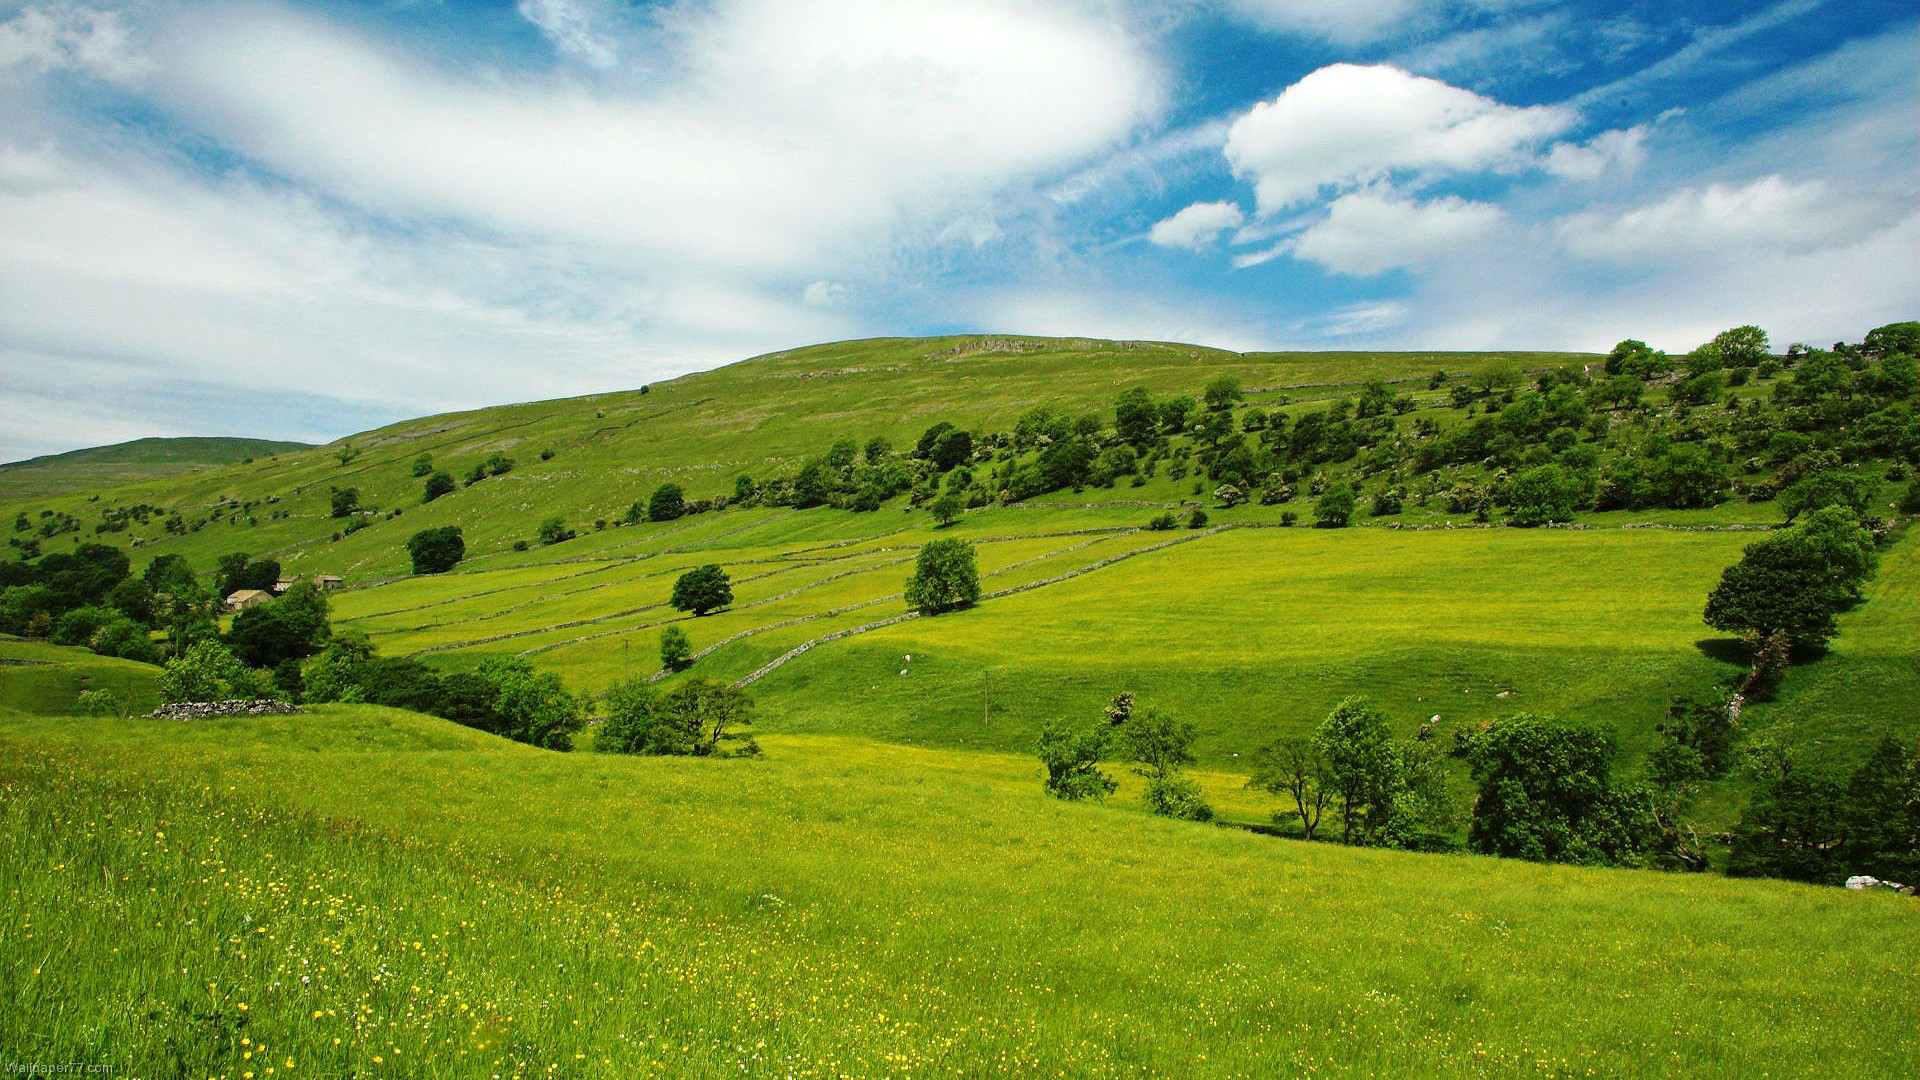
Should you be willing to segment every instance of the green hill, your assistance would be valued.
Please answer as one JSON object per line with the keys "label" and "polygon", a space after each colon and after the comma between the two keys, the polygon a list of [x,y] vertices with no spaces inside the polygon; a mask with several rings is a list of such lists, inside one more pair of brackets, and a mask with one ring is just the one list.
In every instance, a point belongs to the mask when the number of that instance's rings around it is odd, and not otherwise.
{"label": "green hill", "polygon": [[172,438],[146,438],[100,447],[85,448],[0,465],[0,499],[67,494],[88,494],[146,480],[171,477],[216,465],[236,464],[246,460],[312,448],[311,444],[276,440],[217,437],[180,437]]}

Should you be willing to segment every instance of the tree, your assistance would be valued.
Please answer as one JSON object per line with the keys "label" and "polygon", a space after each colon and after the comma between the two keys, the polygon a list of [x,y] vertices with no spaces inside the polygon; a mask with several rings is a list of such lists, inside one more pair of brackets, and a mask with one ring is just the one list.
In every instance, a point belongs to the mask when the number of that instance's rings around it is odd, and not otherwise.
{"label": "tree", "polygon": [[669,603],[675,609],[703,615],[732,603],[733,595],[728,575],[717,564],[707,564],[680,575],[674,584]]}
{"label": "tree", "polygon": [[969,431],[962,430],[950,430],[942,436],[932,449],[930,459],[935,467],[944,472],[970,461],[974,452],[973,438]]}
{"label": "tree", "polygon": [[1127,758],[1135,763],[1135,772],[1147,780],[1144,796],[1150,810],[1155,814],[1185,820],[1205,821],[1213,819],[1214,812],[1201,796],[1198,784],[1184,775],[1184,767],[1195,760],[1190,748],[1197,734],[1194,724],[1152,709],[1133,714],[1129,700],[1126,710],[1129,715],[1119,729]]}
{"label": "tree", "polygon": [[739,730],[751,724],[755,706],[749,694],[738,688],[693,676],[665,693],[658,693],[643,680],[633,679],[612,688],[602,701],[609,716],[596,737],[596,748],[607,752],[691,756],[753,756],[760,751],[751,736]]}
{"label": "tree", "polygon": [[511,739],[545,749],[567,751],[573,748],[573,734],[585,726],[583,704],[565,688],[558,676],[550,672],[536,672],[528,661],[521,657],[495,656],[482,661],[473,673],[490,689],[490,708],[495,725],[492,730]]}
{"label": "tree", "polygon": [[434,471],[432,454],[423,452],[414,459],[411,468],[412,476],[417,478],[427,476]]}
{"label": "tree", "polygon": [[544,545],[552,545],[572,539],[576,534],[574,530],[568,528],[563,518],[556,516],[545,520],[538,526],[537,539]]}
{"label": "tree", "polygon": [[329,604],[324,594],[309,581],[295,585],[276,601],[244,610],[235,617],[227,637],[228,646],[249,667],[270,669],[288,659],[303,659],[320,651],[332,635],[328,621]]}
{"label": "tree", "polygon": [[[1278,740],[1264,748],[1256,755],[1254,773],[1247,785],[1292,798],[1304,839],[1312,841],[1325,812],[1333,801],[1335,792],[1329,781],[1326,759],[1312,738],[1291,737]],[[1284,811],[1275,811],[1276,822],[1284,816]]]}
{"label": "tree", "polygon": [[660,640],[660,655],[662,664],[665,669],[675,671],[683,669],[691,663],[692,648],[689,636],[678,626],[669,625],[663,629]]}
{"label": "tree", "polygon": [[892,455],[893,447],[891,441],[883,436],[876,435],[870,438],[863,448],[863,457],[869,465],[881,465]]}
{"label": "tree", "polygon": [[1343,843],[1354,843],[1356,835],[1364,842],[1383,827],[1391,814],[1394,795],[1400,783],[1399,758],[1386,717],[1364,697],[1351,696],[1338,703],[1323,721],[1312,737],[1313,748],[1323,763],[1323,780],[1340,808]]}
{"label": "tree", "polygon": [[1760,760],[1763,767],[1755,793],[1732,832],[1726,873],[1732,876],[1763,876],[1838,885],[1848,871],[1842,861],[1846,821],[1846,788],[1830,773],[1802,762],[1782,748],[1772,747],[1769,756]]}
{"label": "tree", "polygon": [[679,485],[672,483],[662,483],[651,495],[648,502],[648,516],[650,520],[657,521],[672,520],[684,515],[686,511],[684,492]]}
{"label": "tree", "polygon": [[423,493],[423,502],[429,503],[442,496],[453,493],[456,489],[456,482],[451,473],[441,470],[432,473],[425,482]]}
{"label": "tree", "polygon": [[645,678],[631,678],[610,688],[601,696],[601,709],[605,716],[595,733],[593,748],[596,752],[657,755],[676,753],[676,746],[670,732],[659,716],[659,694]]}
{"label": "tree", "polygon": [[1779,506],[1790,522],[1804,514],[1829,506],[1842,506],[1859,516],[1866,512],[1879,484],[1874,478],[1863,473],[1839,469],[1826,469],[1803,476],[1780,493]]}
{"label": "tree", "polygon": [[970,543],[958,538],[944,538],[930,541],[921,548],[917,558],[915,571],[906,584],[905,599],[909,605],[925,615],[933,615],[970,606],[978,601],[981,592],[974,549]]}
{"label": "tree", "polygon": [[1717,505],[1725,499],[1728,483],[1726,466],[1704,448],[1696,444],[1680,444],[1655,459],[1647,479],[1647,496],[1654,504],[1679,509],[1703,508]]}
{"label": "tree", "polygon": [[1750,368],[1756,366],[1770,355],[1768,336],[1760,327],[1748,325],[1729,329],[1717,334],[1710,345],[1719,355],[1723,366],[1731,368]]}
{"label": "tree", "polygon": [[330,489],[331,517],[336,518],[344,518],[352,516],[359,508],[359,494],[357,488],[348,487],[344,488],[335,487]]}
{"label": "tree", "polygon": [[234,553],[219,558],[216,571],[217,594],[223,597],[240,590],[251,589],[270,591],[276,586],[280,578],[281,566],[276,560],[266,559],[252,562],[245,553]]}
{"label": "tree", "polygon": [[1115,425],[1117,434],[1122,441],[1137,446],[1143,446],[1153,440],[1158,431],[1160,419],[1158,411],[1146,387],[1133,387],[1121,393],[1116,401],[1115,412]]}
{"label": "tree", "polygon": [[960,517],[963,507],[960,499],[949,490],[932,502],[927,508],[939,527],[949,526]]}
{"label": "tree", "polygon": [[1920,356],[1920,322],[1907,321],[1884,325],[1868,332],[1862,344],[1863,351],[1878,357],[1894,355]]}
{"label": "tree", "polygon": [[411,557],[413,574],[441,573],[452,569],[464,558],[465,548],[462,530],[456,526],[442,526],[418,531],[411,536],[406,546]]}
{"label": "tree", "polygon": [[204,641],[192,646],[166,663],[158,684],[159,694],[165,702],[210,702],[245,697],[266,697],[267,684],[264,677],[248,670],[232,652],[218,642]]}
{"label": "tree", "polygon": [[1511,524],[1527,527],[1570,520],[1581,501],[1582,488],[1579,480],[1557,464],[1546,464],[1524,471],[1514,478],[1509,495],[1514,510],[1509,519]]}
{"label": "tree", "polygon": [[1244,397],[1239,379],[1227,374],[1214,379],[1208,383],[1204,391],[1203,398],[1207,409],[1211,411],[1223,411],[1231,408]]}
{"label": "tree", "polygon": [[1494,723],[1473,740],[1468,762],[1479,789],[1468,839],[1474,850],[1487,854],[1549,862],[1631,864],[1638,861],[1652,829],[1635,800],[1612,781],[1611,765],[1616,746],[1612,730],[1596,725],[1519,713]]}
{"label": "tree", "polygon": [[1747,547],[1740,562],[1726,569],[1708,599],[1703,618],[1709,626],[1739,635],[1754,646],[1777,631],[1785,632],[1796,647],[1823,646],[1837,631],[1835,615],[1857,599],[1860,587],[1878,567],[1871,536],[1844,507],[1828,506],[1809,515],[1790,528],[1768,536]]}
{"label": "tree", "polygon": [[1099,767],[1111,739],[1112,727],[1108,724],[1096,724],[1077,729],[1055,718],[1043,723],[1036,746],[1036,752],[1046,771],[1043,787],[1048,794],[1060,799],[1073,801],[1088,798],[1102,800],[1117,788],[1117,782]]}
{"label": "tree", "polygon": [[1847,872],[1907,883],[1920,882],[1920,754],[1909,755],[1905,747],[1891,736],[1884,736],[1850,777],[1845,793],[1845,840],[1842,856]]}
{"label": "tree", "polygon": [[1325,528],[1342,528],[1348,526],[1355,507],[1355,493],[1351,484],[1344,480],[1328,486],[1315,502],[1315,526]]}
{"label": "tree", "polygon": [[1235,507],[1246,500],[1246,495],[1240,488],[1228,482],[1216,488],[1213,494],[1223,507],[1228,508]]}

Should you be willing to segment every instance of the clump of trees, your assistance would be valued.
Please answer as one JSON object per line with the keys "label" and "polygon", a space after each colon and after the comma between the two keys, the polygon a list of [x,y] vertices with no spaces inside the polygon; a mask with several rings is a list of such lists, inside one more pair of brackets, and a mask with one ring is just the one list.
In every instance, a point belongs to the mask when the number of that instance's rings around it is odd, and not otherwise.
{"label": "clump of trees", "polygon": [[744,757],[757,755],[760,747],[745,729],[754,721],[754,702],[743,689],[693,676],[662,692],[645,679],[631,679],[611,687],[601,698],[606,717],[595,734],[594,749],[601,752],[655,755]]}
{"label": "clump of trees", "polygon": [[1315,839],[1328,812],[1337,815],[1342,843],[1425,849],[1445,847],[1444,831],[1451,823],[1452,808],[1445,789],[1443,765],[1437,752],[1425,739],[1401,740],[1395,737],[1387,717],[1365,697],[1352,696],[1338,703],[1311,735],[1280,738],[1258,752],[1249,785],[1287,798],[1293,810],[1276,812],[1276,821],[1291,816],[1299,822],[1304,839]]}
{"label": "clump of trees", "polygon": [[1210,821],[1214,812],[1201,796],[1199,785],[1186,775],[1184,767],[1194,762],[1191,748],[1197,733],[1193,725],[1157,710],[1134,711],[1135,696],[1125,691],[1113,697],[1100,720],[1081,726],[1054,719],[1043,725],[1035,750],[1046,772],[1042,787],[1049,795],[1066,800],[1103,799],[1117,789],[1117,781],[1100,767],[1109,753],[1117,752],[1122,760],[1133,762],[1133,771],[1147,780],[1143,799],[1154,814],[1185,820]]}

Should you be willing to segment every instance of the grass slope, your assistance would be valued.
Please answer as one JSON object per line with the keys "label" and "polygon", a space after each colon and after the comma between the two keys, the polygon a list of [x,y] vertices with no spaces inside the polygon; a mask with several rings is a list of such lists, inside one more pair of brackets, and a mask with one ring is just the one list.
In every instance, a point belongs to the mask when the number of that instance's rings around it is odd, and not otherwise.
{"label": "grass slope", "polygon": [[234,464],[247,459],[311,449],[311,444],[287,441],[228,437],[182,437],[174,438],[146,438],[105,446],[80,449],[0,465],[0,499],[77,493],[88,494],[133,483],[202,470],[208,466]]}
{"label": "grass slope", "polygon": [[504,1076],[1161,1075],[1791,1076],[1831,1070],[1910,1076],[1920,1064],[1912,973],[1920,914],[1907,899],[1769,882],[1537,866],[1461,856],[1418,856],[1308,845],[1044,798],[1027,762],[830,737],[774,736],[759,761],[646,760],[546,754],[411,714],[342,705],[297,716],[189,724],[0,717],[0,1042],[19,1060],[106,1062],[131,1075]]}

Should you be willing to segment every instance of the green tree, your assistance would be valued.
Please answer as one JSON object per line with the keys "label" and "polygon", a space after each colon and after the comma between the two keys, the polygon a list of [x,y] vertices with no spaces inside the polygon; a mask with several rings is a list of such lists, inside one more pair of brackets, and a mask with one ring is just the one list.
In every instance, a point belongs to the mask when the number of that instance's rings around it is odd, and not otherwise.
{"label": "green tree", "polygon": [[1769,337],[1760,327],[1748,325],[1729,329],[1718,334],[1710,344],[1719,355],[1724,366],[1732,368],[1752,368],[1769,356]]}
{"label": "green tree", "polygon": [[1213,411],[1223,411],[1231,408],[1244,397],[1239,379],[1229,375],[1224,375],[1211,380],[1205,388],[1203,398],[1207,409]]}
{"label": "green tree", "polygon": [[756,742],[742,729],[752,724],[755,708],[751,697],[742,689],[692,676],[666,692],[643,701],[636,692],[621,702],[621,707],[635,710],[634,719],[622,721],[620,741],[641,747],[630,752],[699,756],[751,756],[760,752]]}
{"label": "green tree", "polygon": [[679,576],[674,584],[669,602],[675,609],[703,615],[728,605],[733,601],[730,578],[717,564],[706,564]]}
{"label": "green tree", "polygon": [[679,485],[672,483],[663,483],[653,491],[648,502],[648,516],[650,520],[657,521],[672,520],[684,515],[686,511],[684,492]]}
{"label": "green tree", "polygon": [[[1263,748],[1256,756],[1253,774],[1247,785],[1292,799],[1304,840],[1313,840],[1325,813],[1334,800],[1335,790],[1330,782],[1326,758],[1314,739],[1295,736],[1280,739]],[[1276,822],[1285,818],[1286,811],[1274,812]]]}
{"label": "green tree", "polygon": [[1652,828],[1635,799],[1615,784],[1610,773],[1615,746],[1612,730],[1595,725],[1520,713],[1494,723],[1473,740],[1468,760],[1478,791],[1468,842],[1478,852],[1537,861],[1600,864],[1632,864],[1639,861]]}
{"label": "green tree", "polygon": [[1513,511],[1508,520],[1514,525],[1532,527],[1549,523],[1570,521],[1581,502],[1582,487],[1578,478],[1557,464],[1546,464],[1522,472],[1512,481],[1509,496]]}
{"label": "green tree", "polygon": [[1327,487],[1317,499],[1314,510],[1316,526],[1324,528],[1343,528],[1349,525],[1354,509],[1356,496],[1353,486],[1344,480]]}
{"label": "green tree", "polygon": [[1842,506],[1857,515],[1865,514],[1879,485],[1877,480],[1863,473],[1840,469],[1826,469],[1803,476],[1780,493],[1779,505],[1789,521],[1815,510],[1830,506]]}
{"label": "green tree", "polygon": [[1727,568],[1709,596],[1703,618],[1709,626],[1738,635],[1755,645],[1777,631],[1784,632],[1797,647],[1822,646],[1838,631],[1834,616],[1858,598],[1860,588],[1874,573],[1878,560],[1870,535],[1844,507],[1828,506],[1809,515],[1790,528],[1769,535],[1745,548],[1741,561]]}
{"label": "green tree", "polygon": [[960,499],[953,492],[949,491],[944,493],[930,504],[927,508],[939,527],[949,526],[961,516],[963,506]]}
{"label": "green tree", "polygon": [[267,696],[267,684],[264,676],[248,670],[232,652],[219,642],[203,641],[190,647],[166,663],[158,683],[159,694],[165,702],[206,702]]}
{"label": "green tree", "polygon": [[434,471],[432,454],[423,452],[413,460],[411,468],[412,476],[417,478],[427,476]]}
{"label": "green tree", "polygon": [[941,471],[947,471],[971,461],[974,450],[973,438],[970,432],[963,430],[951,430],[943,435],[933,448],[930,457],[932,464]]}
{"label": "green tree", "polygon": [[227,644],[246,665],[253,668],[272,668],[288,659],[303,659],[320,651],[331,636],[329,621],[330,605],[324,594],[310,582],[302,582],[295,585],[276,601],[244,610],[236,616],[228,633]]}
{"label": "green tree", "polygon": [[1044,791],[1062,800],[1103,799],[1117,789],[1117,782],[1099,767],[1111,741],[1112,725],[1102,723],[1077,728],[1054,718],[1043,723],[1036,746],[1036,753],[1046,771]]}
{"label": "green tree", "polygon": [[442,573],[452,569],[464,558],[465,548],[462,530],[456,526],[441,526],[418,531],[411,536],[406,545],[411,561],[413,574]]}
{"label": "green tree", "polygon": [[1135,446],[1143,446],[1151,442],[1157,434],[1160,423],[1159,413],[1147,387],[1133,387],[1121,393],[1116,401],[1115,412],[1115,428],[1120,439]]}
{"label": "green tree", "polygon": [[572,539],[577,535],[574,530],[568,528],[563,518],[556,516],[545,520],[538,526],[537,539],[544,545],[552,545]]}
{"label": "green tree", "polygon": [[663,629],[660,640],[660,654],[662,665],[665,669],[675,671],[683,669],[691,663],[692,647],[689,636],[679,626],[669,625]]}
{"label": "green tree", "polygon": [[1845,793],[1845,841],[1842,858],[1849,873],[1865,874],[1908,884],[1920,882],[1920,754],[1910,755],[1902,744],[1891,736],[1883,736],[1849,779]]}
{"label": "green tree", "polygon": [[978,601],[981,592],[975,554],[972,544],[958,538],[943,538],[930,541],[922,547],[916,560],[916,568],[905,587],[905,599],[909,605],[924,615],[933,615],[970,606]]}
{"label": "green tree", "polygon": [[1338,703],[1315,731],[1311,741],[1323,764],[1323,782],[1328,786],[1340,811],[1343,843],[1368,842],[1385,826],[1391,815],[1393,800],[1401,782],[1400,760],[1386,717],[1364,697],[1351,696]]}
{"label": "green tree", "polygon": [[352,516],[359,508],[359,494],[357,488],[348,487],[344,488],[335,487],[330,489],[331,517],[336,518],[344,518]]}
{"label": "green tree", "polygon": [[432,473],[426,480],[423,491],[423,502],[431,502],[445,495],[453,493],[456,489],[455,480],[451,473],[441,470]]}
{"label": "green tree", "polygon": [[1771,752],[1759,760],[1758,785],[1739,822],[1731,830],[1727,868],[1728,875],[1775,877],[1822,884],[1839,884],[1848,871],[1842,860],[1845,841],[1847,793],[1844,785],[1829,772],[1806,764],[1778,747],[1770,747]]}
{"label": "green tree", "polygon": [[1153,709],[1133,713],[1129,701],[1127,718],[1119,728],[1127,759],[1135,763],[1135,772],[1146,779],[1145,801],[1154,814],[1186,820],[1207,821],[1213,817],[1213,810],[1201,797],[1198,784],[1185,775],[1184,767],[1195,761],[1191,748],[1198,733],[1192,723]]}
{"label": "green tree", "polygon": [[582,702],[567,690],[556,674],[537,671],[522,657],[494,656],[482,661],[473,673],[491,688],[491,709],[497,720],[496,733],[517,741],[545,749],[567,752],[573,748],[573,734],[584,726],[585,718]]}

